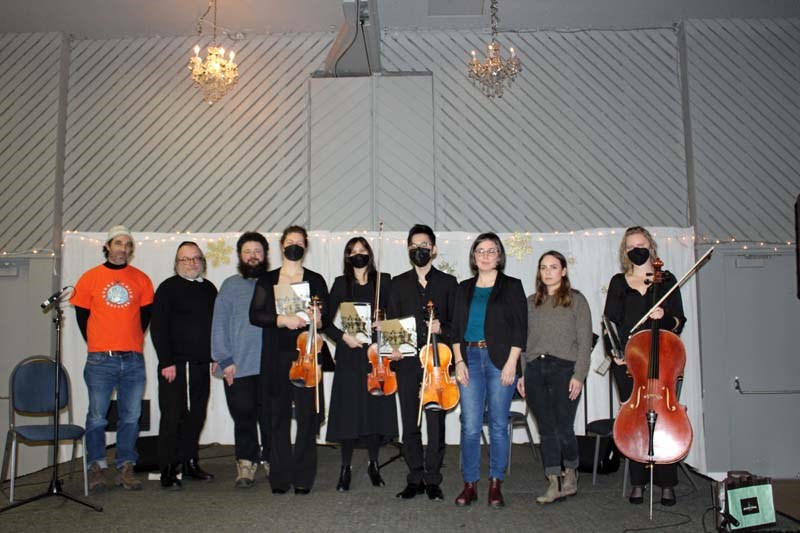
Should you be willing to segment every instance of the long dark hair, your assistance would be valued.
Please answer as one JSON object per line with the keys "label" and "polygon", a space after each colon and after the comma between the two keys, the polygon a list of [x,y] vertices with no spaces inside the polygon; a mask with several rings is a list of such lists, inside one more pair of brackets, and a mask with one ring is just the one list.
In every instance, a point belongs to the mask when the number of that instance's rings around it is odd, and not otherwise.
{"label": "long dark hair", "polygon": [[356,244],[360,243],[366,250],[370,258],[366,271],[368,279],[376,274],[377,270],[374,261],[374,255],[372,249],[367,240],[363,237],[358,236],[350,239],[345,246],[343,254],[343,272],[348,283],[352,283],[355,279],[355,275],[354,268],[350,261],[350,255]]}
{"label": "long dark hair", "polygon": [[[534,306],[538,307],[546,301],[548,296],[547,288],[541,278],[541,265],[543,260],[547,255],[556,258],[563,269],[567,269],[567,261],[563,254],[557,251],[551,250],[542,254],[539,259],[537,266],[536,284],[536,290],[534,298]],[[572,303],[571,283],[570,283],[567,271],[561,280],[561,284],[554,295],[552,295],[552,302],[554,307],[561,306],[566,307],[570,307]]]}

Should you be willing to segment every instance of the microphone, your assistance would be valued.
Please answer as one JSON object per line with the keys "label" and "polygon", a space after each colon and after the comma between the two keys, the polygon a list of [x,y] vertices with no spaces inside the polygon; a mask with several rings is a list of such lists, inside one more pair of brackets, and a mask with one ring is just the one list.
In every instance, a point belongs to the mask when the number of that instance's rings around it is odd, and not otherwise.
{"label": "microphone", "polygon": [[59,299],[64,292],[73,287],[71,286],[66,286],[52,294],[50,297],[43,301],[40,305],[42,309],[45,309],[51,305],[57,300]]}

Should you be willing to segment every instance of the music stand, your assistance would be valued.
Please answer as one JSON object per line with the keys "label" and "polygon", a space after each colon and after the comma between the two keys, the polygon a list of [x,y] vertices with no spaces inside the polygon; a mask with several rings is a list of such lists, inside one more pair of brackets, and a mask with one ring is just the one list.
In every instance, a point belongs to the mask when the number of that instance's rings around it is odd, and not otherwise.
{"label": "music stand", "polygon": [[[63,317],[63,312],[60,305],[60,298],[56,298],[52,304],[44,307],[44,311],[51,309],[54,313],[53,321],[56,331],[54,396],[55,396],[53,416],[54,432],[52,444],[53,448],[53,454],[51,472],[51,478],[48,488],[42,493],[14,503],[0,509],[0,513],[52,496],[59,496],[92,509],[98,512],[102,512],[103,508],[92,504],[69,494],[63,490],[62,483],[58,476],[59,417],[61,354],[61,332]],[[84,448],[83,453],[87,453]]]}

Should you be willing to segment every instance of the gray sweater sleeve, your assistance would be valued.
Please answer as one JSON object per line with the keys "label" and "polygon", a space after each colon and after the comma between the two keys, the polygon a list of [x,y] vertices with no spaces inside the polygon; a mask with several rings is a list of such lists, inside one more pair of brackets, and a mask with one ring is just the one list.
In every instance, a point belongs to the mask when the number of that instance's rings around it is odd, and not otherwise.
{"label": "gray sweater sleeve", "polygon": [[592,325],[591,312],[586,298],[580,292],[573,292],[573,306],[575,314],[578,350],[576,363],[573,375],[574,378],[582,382],[586,379],[590,363],[592,347]]}

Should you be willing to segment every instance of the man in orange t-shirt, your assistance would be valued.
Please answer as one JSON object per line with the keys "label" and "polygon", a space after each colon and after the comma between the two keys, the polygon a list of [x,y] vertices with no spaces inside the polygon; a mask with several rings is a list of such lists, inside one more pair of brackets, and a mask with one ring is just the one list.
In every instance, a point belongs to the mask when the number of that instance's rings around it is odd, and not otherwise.
{"label": "man in orange t-shirt", "polygon": [[85,272],[77,282],[70,302],[75,308],[78,325],[88,347],[88,355],[84,373],[89,395],[89,409],[86,422],[86,446],[87,462],[90,466],[89,483],[92,494],[108,489],[105,472],[107,468],[105,432],[112,393],[116,389],[119,418],[116,450],[117,484],[128,490],[140,490],[142,485],[132,472],[138,456],[135,447],[139,431],[138,424],[146,377],[143,355],[144,333],[149,323],[154,294],[153,284],[145,273],[127,264],[135,249],[131,232],[125,226],[114,226],[109,232],[103,251],[107,262]]}

